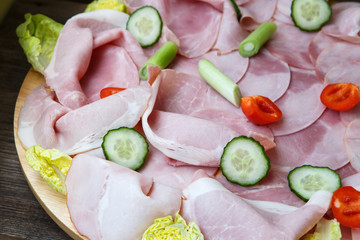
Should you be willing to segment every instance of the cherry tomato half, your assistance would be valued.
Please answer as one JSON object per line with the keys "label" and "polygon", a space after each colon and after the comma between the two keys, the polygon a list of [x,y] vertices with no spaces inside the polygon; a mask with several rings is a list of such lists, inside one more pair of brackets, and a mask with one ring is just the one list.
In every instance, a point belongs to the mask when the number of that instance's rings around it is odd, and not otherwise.
{"label": "cherry tomato half", "polygon": [[336,190],[333,194],[331,202],[331,206],[334,216],[338,221],[341,224],[348,227],[359,228],[360,226],[360,192],[354,188],[350,186],[344,186]]}
{"label": "cherry tomato half", "polygon": [[334,110],[339,111],[345,111],[350,109],[354,107],[358,104],[360,100],[359,93],[359,87],[354,84],[350,83],[337,83],[333,84],[330,84],[325,87],[322,92],[320,96],[321,102],[327,107]]}
{"label": "cherry tomato half", "polygon": [[277,121],[282,117],[282,113],[280,109],[268,98],[263,96],[257,95],[255,96],[251,96],[243,97],[241,100],[241,108],[246,117],[252,122],[256,124],[261,125],[272,123]]}
{"label": "cherry tomato half", "polygon": [[100,92],[100,98],[104,98],[119,92],[125,90],[125,88],[109,87],[105,88],[103,88]]}

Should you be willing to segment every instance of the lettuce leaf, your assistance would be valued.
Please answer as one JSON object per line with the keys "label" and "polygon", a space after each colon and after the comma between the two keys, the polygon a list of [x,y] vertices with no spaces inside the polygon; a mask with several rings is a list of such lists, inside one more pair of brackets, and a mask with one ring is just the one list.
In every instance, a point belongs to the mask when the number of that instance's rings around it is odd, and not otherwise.
{"label": "lettuce leaf", "polygon": [[41,14],[37,14],[33,15],[28,12],[25,16],[25,22],[19,25],[16,29],[16,33],[20,44],[29,62],[35,70],[43,74],[45,69],[50,62],[58,37],[63,27],[63,25],[53,20],[46,16]]}
{"label": "lettuce leaf", "polygon": [[88,5],[84,12],[88,12],[93,11],[100,9],[111,9],[123,12],[129,14],[129,12],[122,0],[95,0],[89,4]]}
{"label": "lettuce leaf", "polygon": [[340,240],[342,236],[339,222],[335,219],[329,220],[322,218],[318,223],[317,225],[314,233],[310,233],[305,235],[301,240]]}

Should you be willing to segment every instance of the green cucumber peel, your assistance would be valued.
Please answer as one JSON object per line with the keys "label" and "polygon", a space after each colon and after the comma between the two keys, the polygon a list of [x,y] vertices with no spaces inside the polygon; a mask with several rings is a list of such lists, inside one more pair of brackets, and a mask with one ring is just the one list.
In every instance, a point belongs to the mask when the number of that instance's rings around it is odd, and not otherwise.
{"label": "green cucumber peel", "polygon": [[162,69],[166,68],[173,60],[175,57],[177,53],[178,49],[177,45],[172,41],[168,41],[160,48],[155,52],[153,56],[150,57],[147,61],[141,68],[139,71],[139,75],[140,79],[145,80],[149,79],[148,78],[147,67],[149,65],[154,65],[158,66]]}
{"label": "green cucumber peel", "polygon": [[276,31],[277,29],[277,25],[273,22],[266,22],[262,24],[250,34],[240,43],[238,50],[241,56],[246,57],[250,57],[256,55],[261,48],[271,37]]}
{"label": "green cucumber peel", "polygon": [[236,2],[234,1],[236,0],[230,0],[230,1],[233,6],[236,13],[237,19],[239,22],[242,16],[241,12]]}
{"label": "green cucumber peel", "polygon": [[224,97],[233,104],[237,107],[240,107],[241,97],[241,93],[239,88],[237,84],[235,83],[228,77],[224,74],[214,65],[210,61],[206,59],[201,59],[198,64],[198,70],[201,77],[213,88]]}

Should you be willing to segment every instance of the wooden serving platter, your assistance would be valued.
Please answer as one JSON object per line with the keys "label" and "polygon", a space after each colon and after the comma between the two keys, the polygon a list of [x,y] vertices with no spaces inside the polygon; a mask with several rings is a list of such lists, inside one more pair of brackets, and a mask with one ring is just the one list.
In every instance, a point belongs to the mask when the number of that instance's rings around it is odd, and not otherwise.
{"label": "wooden serving platter", "polygon": [[33,89],[45,82],[43,75],[35,71],[31,68],[24,80],[17,99],[15,108],[14,119],[14,135],[17,152],[24,175],[31,189],[38,201],[50,217],[71,237],[77,240],[86,238],[80,235],[75,228],[70,218],[66,203],[66,196],[57,192],[48,185],[42,178],[39,173],[34,170],[29,166],[25,157],[25,149],[22,145],[17,135],[18,119],[20,110],[24,103],[26,98]]}

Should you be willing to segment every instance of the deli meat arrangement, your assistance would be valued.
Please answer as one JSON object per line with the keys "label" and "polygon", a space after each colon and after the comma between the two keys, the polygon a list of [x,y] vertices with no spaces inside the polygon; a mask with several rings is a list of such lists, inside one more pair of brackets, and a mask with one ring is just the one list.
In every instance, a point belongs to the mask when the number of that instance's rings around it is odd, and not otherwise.
{"label": "deli meat arrangement", "polygon": [[[336,216],[334,206],[335,190],[350,186],[360,192],[360,104],[347,111],[338,111],[326,106],[320,97],[327,86],[339,83],[349,83],[360,86],[360,2],[331,3],[331,19],[316,31],[305,31],[299,27],[295,17],[295,3],[303,0],[208,0],[126,0],[124,4],[126,12],[104,9],[77,14],[68,20],[61,30],[50,62],[43,72],[46,83],[38,87],[30,93],[20,111],[17,135],[26,149],[39,145],[45,149],[56,149],[72,157],[64,183],[70,217],[79,234],[90,239],[173,239],[153,233],[153,238],[146,238],[144,234],[156,219],[180,214],[186,221],[196,223],[202,238],[180,238],[213,240],[248,239],[324,239],[312,238],[324,221],[339,221],[337,236],[347,240],[360,239],[360,202],[360,193],[344,215],[355,215],[348,225]],[[130,20],[146,8],[150,17],[155,8],[161,20],[161,33],[151,46],[144,46],[131,31]],[[255,123],[243,112],[245,97],[264,96],[281,110],[281,118],[265,124]],[[241,106],[230,101],[206,80],[201,69],[204,58],[210,62],[241,91]],[[107,142],[122,142],[122,133],[137,139],[132,149],[145,148],[139,167],[128,167],[110,159],[112,152],[121,151],[117,146],[107,148]],[[255,56],[245,57],[240,54],[239,44],[268,21],[277,28]],[[242,167],[248,169],[245,175],[252,175],[260,163],[264,169],[261,178],[249,184],[237,182],[228,176]],[[148,62],[170,42],[175,46],[175,54],[166,67]],[[309,188],[321,187],[308,197],[295,189],[301,171],[314,171],[320,173],[298,181],[308,181]],[[103,98],[99,93],[108,87],[122,89]],[[236,154],[245,155],[244,159],[253,158],[250,162],[236,161]],[[335,189],[320,188],[334,182]],[[142,68],[146,73],[145,79],[141,78]],[[327,179],[319,179],[325,171]]]}

